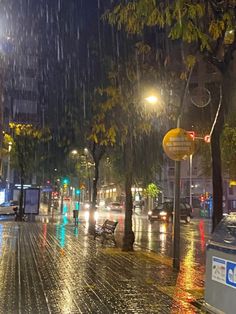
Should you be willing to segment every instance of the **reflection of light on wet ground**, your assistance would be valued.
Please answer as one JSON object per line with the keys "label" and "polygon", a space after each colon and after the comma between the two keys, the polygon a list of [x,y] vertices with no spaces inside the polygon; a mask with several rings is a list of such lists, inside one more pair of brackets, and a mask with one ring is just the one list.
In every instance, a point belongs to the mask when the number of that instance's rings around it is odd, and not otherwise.
{"label": "reflection of light on wet ground", "polygon": [[200,240],[201,246],[201,250],[204,254],[205,250],[205,233],[204,226],[204,222],[202,219],[199,223]]}
{"label": "reflection of light on wet ground", "polygon": [[137,243],[141,243],[142,233],[142,220],[138,219],[134,219],[137,217],[133,216],[133,222],[132,220],[133,225],[133,229],[135,233],[135,240]]}
{"label": "reflection of light on wet ground", "polygon": [[161,225],[160,223],[160,230],[159,228],[160,232],[160,253],[163,253],[161,254],[165,253],[166,249],[167,235],[167,227],[166,223],[162,223]]}
{"label": "reflection of light on wet ground", "polygon": [[[181,265],[181,270],[178,275],[176,283],[176,287],[174,292],[174,296],[173,296],[175,300],[179,300],[178,302],[178,306],[182,306],[183,310],[181,311],[184,313],[195,313],[195,310],[188,310],[188,312],[185,312],[185,309],[188,303],[192,302],[194,299],[192,292],[196,292],[199,288],[196,283],[196,277],[200,275],[196,272],[195,256],[194,258],[195,253],[194,238],[194,231],[189,233],[188,242],[185,250],[186,254]],[[173,309],[172,313],[175,313]]]}
{"label": "reflection of light on wet ground", "polygon": [[49,218],[47,217],[40,217],[39,220],[40,221],[43,223],[49,223]]}
{"label": "reflection of light on wet ground", "polygon": [[66,247],[65,246],[66,240],[66,225],[67,225],[69,221],[66,213],[62,218],[62,223],[58,223],[56,226],[56,237],[59,241],[61,249],[62,248]]}
{"label": "reflection of light on wet ground", "polygon": [[63,203],[63,214],[69,213],[68,212],[68,203]]}
{"label": "reflection of light on wet ground", "polygon": [[70,309],[74,307],[74,299],[72,297],[73,294],[71,294],[70,289],[70,282],[67,282],[67,280],[65,277],[64,287],[62,287],[63,294],[63,298],[61,299],[60,300],[59,304],[60,302],[61,313],[69,313],[71,312],[67,310]]}
{"label": "reflection of light on wet ground", "polygon": [[[87,223],[89,220],[89,215],[90,215],[89,211],[85,211],[84,214],[84,218]],[[98,211],[95,211],[94,216],[95,221],[98,221],[99,217],[99,215]]]}
{"label": "reflection of light on wet ground", "polygon": [[47,224],[43,224],[43,244],[42,244],[44,248],[46,246],[47,238]]}
{"label": "reflection of light on wet ground", "polygon": [[183,265],[184,269],[181,282],[184,288],[191,289],[194,287],[194,278],[195,274],[194,270],[195,262],[194,255],[195,251],[194,240],[194,232],[192,232],[191,231],[189,240],[190,242],[187,247],[186,250],[186,255],[183,261]]}
{"label": "reflection of light on wet ground", "polygon": [[79,234],[79,229],[77,225],[75,228],[74,226],[74,234],[77,238]]}
{"label": "reflection of light on wet ground", "polygon": [[152,249],[152,228],[153,224],[149,223],[148,226],[148,237],[147,235],[148,243],[148,249]]}

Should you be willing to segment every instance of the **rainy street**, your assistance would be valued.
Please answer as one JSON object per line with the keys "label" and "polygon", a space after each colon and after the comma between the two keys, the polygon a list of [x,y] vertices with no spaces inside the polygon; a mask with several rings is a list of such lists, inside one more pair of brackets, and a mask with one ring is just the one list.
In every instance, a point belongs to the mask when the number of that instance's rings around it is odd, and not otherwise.
{"label": "rainy street", "polygon": [[[157,222],[150,224],[144,215],[134,214],[133,221],[136,239],[134,253],[125,253],[120,250],[123,232],[124,213],[108,213],[100,210],[98,223],[107,218],[118,221],[118,228],[115,235],[117,242],[117,248],[109,241],[102,246],[100,239],[94,240],[87,233],[86,211],[81,212],[78,226],[74,225],[71,209],[74,205],[65,201],[62,215],[55,212],[46,215],[44,210],[37,218],[36,223],[30,222],[17,223],[8,218],[0,224],[1,282],[1,300],[0,313],[206,313],[193,305],[196,300],[202,298],[204,281],[205,243],[209,235],[210,224],[208,220],[194,220],[189,224],[181,223],[181,231],[182,237],[181,246],[182,264],[180,274],[175,273],[171,266],[171,225]],[[12,299],[12,295],[18,296]]]}
{"label": "rainy street", "polygon": [[236,104],[236,0],[173,0],[169,1],[147,0],[0,0],[0,289],[0,314],[147,314],[173,314],[216,313],[235,314],[236,302]]}

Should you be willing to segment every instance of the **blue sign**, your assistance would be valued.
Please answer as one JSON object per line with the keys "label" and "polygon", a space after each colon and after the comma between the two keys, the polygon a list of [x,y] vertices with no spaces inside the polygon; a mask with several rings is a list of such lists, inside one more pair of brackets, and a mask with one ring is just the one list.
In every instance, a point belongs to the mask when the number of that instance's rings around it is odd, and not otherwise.
{"label": "blue sign", "polygon": [[229,261],[227,261],[226,270],[226,284],[234,288],[236,288],[236,263]]}

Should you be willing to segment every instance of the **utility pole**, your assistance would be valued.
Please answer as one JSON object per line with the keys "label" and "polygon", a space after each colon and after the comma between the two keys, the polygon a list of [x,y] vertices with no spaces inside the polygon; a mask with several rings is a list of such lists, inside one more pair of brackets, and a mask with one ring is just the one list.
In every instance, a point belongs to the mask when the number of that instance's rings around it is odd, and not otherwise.
{"label": "utility pole", "polygon": [[12,146],[12,142],[9,142],[8,145],[8,157],[7,172],[7,200],[10,201],[10,154]]}

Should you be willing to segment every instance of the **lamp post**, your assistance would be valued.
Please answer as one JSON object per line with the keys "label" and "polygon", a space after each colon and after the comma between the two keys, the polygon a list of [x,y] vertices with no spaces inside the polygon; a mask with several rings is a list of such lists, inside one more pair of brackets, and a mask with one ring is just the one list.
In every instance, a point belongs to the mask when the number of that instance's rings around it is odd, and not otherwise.
{"label": "lamp post", "polygon": [[10,154],[12,147],[12,142],[9,142],[8,145],[8,157],[7,172],[7,199],[10,200]]}
{"label": "lamp post", "polygon": [[[173,224],[174,222],[173,239],[172,237],[173,243],[173,268],[178,271],[179,271],[180,267],[180,185],[181,163],[181,159],[174,159],[175,161],[175,182],[174,205],[174,219]],[[179,106],[179,110],[176,121],[176,130],[180,128],[181,121],[183,110],[188,89],[190,81],[192,75],[193,67],[192,67],[189,73],[188,78],[185,84],[181,98]],[[154,96],[150,96],[145,99],[145,100],[151,104],[154,104],[158,102],[158,97]]]}
{"label": "lamp post", "polygon": [[189,198],[189,203],[192,207],[192,173],[193,159],[193,155],[191,154],[189,158],[189,188],[190,194],[189,193],[190,200]]}
{"label": "lamp post", "polygon": [[[181,161],[177,160],[175,162],[175,185],[174,206],[174,226],[173,247],[173,268],[178,271],[180,270],[180,185],[181,165]],[[181,98],[179,110],[179,114],[177,118],[177,129],[178,127],[179,129],[182,116],[183,109],[188,89],[190,81],[192,75],[193,67],[192,67],[189,73],[188,78],[184,87],[183,93]]]}
{"label": "lamp post", "polygon": [[88,183],[88,193],[89,201],[91,204],[91,185],[90,170],[88,164],[89,163],[88,158],[89,150],[86,148],[84,148],[84,152],[86,161],[86,171]]}

